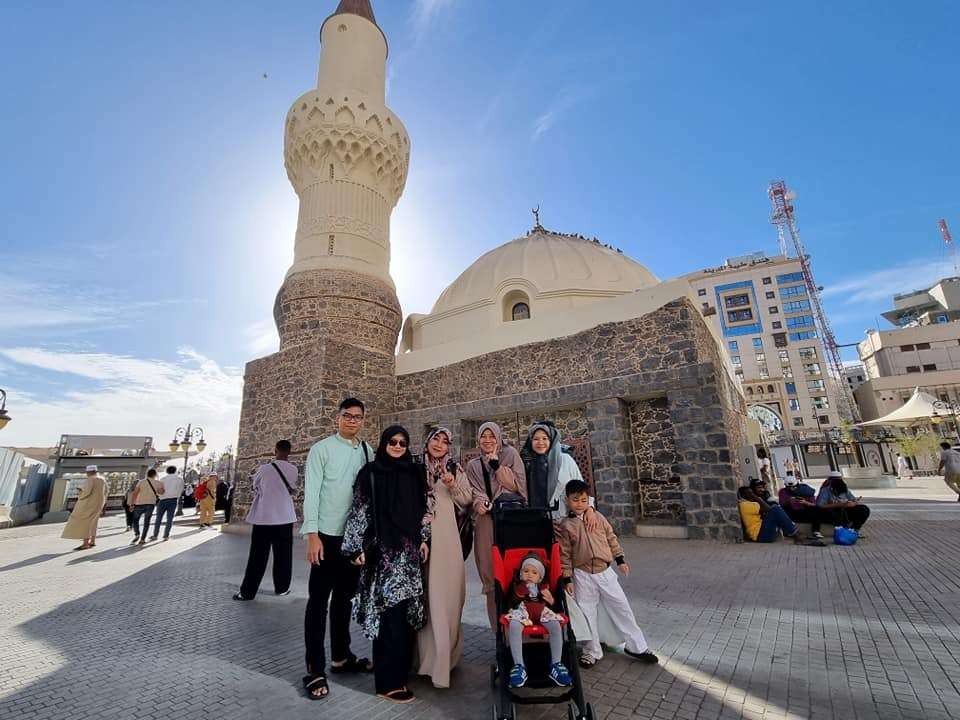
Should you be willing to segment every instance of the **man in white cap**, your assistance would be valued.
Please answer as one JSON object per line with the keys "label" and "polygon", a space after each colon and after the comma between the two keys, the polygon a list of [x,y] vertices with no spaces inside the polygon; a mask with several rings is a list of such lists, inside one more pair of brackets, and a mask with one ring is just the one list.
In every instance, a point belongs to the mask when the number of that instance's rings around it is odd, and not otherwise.
{"label": "man in white cap", "polygon": [[99,519],[106,501],[106,489],[104,480],[98,473],[98,466],[89,464],[86,468],[86,478],[83,485],[80,489],[78,499],[61,536],[65,539],[82,539],[82,545],[75,550],[84,550],[94,546],[97,532]]}
{"label": "man in white cap", "polygon": [[795,475],[788,473],[785,479],[785,487],[780,490],[778,494],[779,503],[794,523],[811,523],[813,537],[818,540],[822,540],[823,536],[820,530],[822,522],[832,522],[832,515],[819,509],[816,502],[816,490],[812,487],[799,481]]}

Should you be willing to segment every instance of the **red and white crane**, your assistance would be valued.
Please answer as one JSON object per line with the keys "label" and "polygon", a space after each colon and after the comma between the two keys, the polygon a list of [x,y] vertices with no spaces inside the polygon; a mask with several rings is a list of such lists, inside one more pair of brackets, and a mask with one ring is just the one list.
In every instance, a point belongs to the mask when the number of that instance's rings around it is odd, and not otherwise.
{"label": "red and white crane", "polygon": [[829,372],[833,379],[841,417],[850,417],[854,423],[861,421],[856,404],[851,396],[843,375],[844,368],[840,355],[839,347],[823,307],[820,288],[815,282],[809,257],[802,243],[796,224],[793,205],[794,193],[788,189],[783,179],[771,182],[767,192],[772,205],[771,222],[777,227],[780,250],[783,255],[788,256],[788,243],[792,244],[797,258],[800,262],[815,322],[823,344]]}

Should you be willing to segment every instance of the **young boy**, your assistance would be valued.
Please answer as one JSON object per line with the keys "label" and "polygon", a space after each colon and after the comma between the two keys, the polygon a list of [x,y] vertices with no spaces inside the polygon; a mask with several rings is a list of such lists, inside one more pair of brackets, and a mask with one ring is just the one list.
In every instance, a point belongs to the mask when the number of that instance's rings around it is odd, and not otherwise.
{"label": "young boy", "polygon": [[580,659],[581,667],[592,667],[603,655],[597,631],[599,605],[601,605],[625,640],[625,654],[644,663],[654,664],[658,662],[657,656],[650,651],[644,636],[637,623],[630,605],[611,565],[615,560],[624,576],[629,575],[629,568],[614,530],[603,515],[596,511],[599,523],[593,532],[588,531],[582,517],[589,506],[588,485],[581,480],[572,480],[566,486],[566,503],[570,514],[559,522],[557,532],[560,545],[561,565],[564,577],[572,579],[574,583],[566,585],[566,591],[572,595],[575,588],[577,600],[593,632]]}

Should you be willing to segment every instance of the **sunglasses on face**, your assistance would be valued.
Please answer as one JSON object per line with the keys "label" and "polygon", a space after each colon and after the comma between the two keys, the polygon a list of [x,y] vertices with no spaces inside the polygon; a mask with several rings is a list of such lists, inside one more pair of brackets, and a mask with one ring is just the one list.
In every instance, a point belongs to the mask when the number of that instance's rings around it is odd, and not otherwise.
{"label": "sunglasses on face", "polygon": [[390,439],[387,444],[392,447],[406,448],[408,444],[405,440],[400,440]]}

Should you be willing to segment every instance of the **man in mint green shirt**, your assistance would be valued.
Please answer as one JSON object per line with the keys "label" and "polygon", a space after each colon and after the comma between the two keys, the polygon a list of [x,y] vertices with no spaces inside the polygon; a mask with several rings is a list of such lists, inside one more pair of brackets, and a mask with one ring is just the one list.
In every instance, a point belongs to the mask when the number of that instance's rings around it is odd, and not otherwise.
{"label": "man in mint green shirt", "polygon": [[336,420],[338,432],[314,444],[309,452],[306,462],[302,533],[307,543],[307,559],[310,564],[309,595],[305,616],[305,638],[307,675],[304,679],[305,688],[316,699],[324,697],[329,693],[326,677],[325,633],[329,605],[330,628],[331,672],[372,672],[372,664],[365,658],[356,658],[350,651],[350,628],[351,600],[356,591],[360,569],[349,562],[341,553],[344,528],[352,501],[354,485],[358,471],[375,456],[373,449],[357,437],[363,426],[365,407],[359,399],[347,398],[340,404]]}

